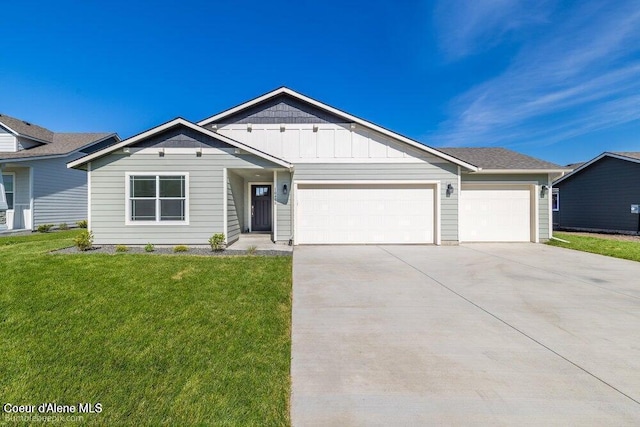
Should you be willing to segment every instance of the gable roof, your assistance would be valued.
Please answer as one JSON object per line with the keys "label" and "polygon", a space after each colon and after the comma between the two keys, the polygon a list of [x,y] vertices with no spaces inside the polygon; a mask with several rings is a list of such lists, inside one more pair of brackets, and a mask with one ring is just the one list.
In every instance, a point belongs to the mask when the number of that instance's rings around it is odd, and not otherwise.
{"label": "gable roof", "polygon": [[441,151],[479,167],[481,172],[488,173],[501,173],[518,171],[525,172],[532,172],[539,171],[547,173],[550,172],[566,172],[570,170],[556,164],[503,148],[491,147],[472,147],[470,148],[437,148]]}
{"label": "gable roof", "polygon": [[116,133],[54,133],[51,143],[41,145],[28,149],[16,152],[0,153],[0,160],[33,160],[36,158],[67,155],[87,147],[111,138],[119,139]]}
{"label": "gable roof", "polygon": [[573,170],[573,171],[554,181],[554,185],[561,182],[570,177],[578,173],[587,168],[594,163],[606,157],[614,158],[631,162],[636,163],[640,163],[640,152],[605,152],[589,161],[584,163],[580,166]]}
{"label": "gable roof", "polygon": [[281,87],[272,91],[202,120],[197,123],[200,126],[205,126],[212,123],[221,121],[225,118],[278,96],[287,95],[295,99],[306,103],[326,112],[342,118],[347,122],[352,122],[403,142],[413,147],[421,150],[473,171],[478,171],[477,167],[463,160],[451,156],[443,152],[425,145],[419,142],[348,113],[301,94],[286,87]]}
{"label": "gable roof", "polygon": [[293,165],[286,161],[229,138],[197,125],[185,119],[179,117],[172,120],[110,146],[87,155],[80,158],[67,164],[67,168],[78,168],[95,159],[106,155],[117,150],[134,144],[149,137],[178,126],[184,126],[237,148],[241,149],[279,165],[290,169]]}
{"label": "gable roof", "polygon": [[21,136],[36,140],[45,143],[49,143],[53,142],[54,132],[42,127],[30,123],[26,121],[2,114],[0,114],[0,125],[6,128],[16,136]]}

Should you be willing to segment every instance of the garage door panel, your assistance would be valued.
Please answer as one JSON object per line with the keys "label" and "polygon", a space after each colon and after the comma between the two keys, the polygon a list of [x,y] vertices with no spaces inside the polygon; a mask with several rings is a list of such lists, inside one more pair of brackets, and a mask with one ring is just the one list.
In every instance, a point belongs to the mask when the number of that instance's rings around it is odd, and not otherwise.
{"label": "garage door panel", "polygon": [[337,243],[434,243],[434,191],[432,186],[405,184],[375,184],[301,185],[297,189],[296,227],[296,242],[304,244]]}
{"label": "garage door panel", "polygon": [[527,242],[531,240],[531,188],[467,188],[463,187],[460,199],[460,240],[468,242]]}

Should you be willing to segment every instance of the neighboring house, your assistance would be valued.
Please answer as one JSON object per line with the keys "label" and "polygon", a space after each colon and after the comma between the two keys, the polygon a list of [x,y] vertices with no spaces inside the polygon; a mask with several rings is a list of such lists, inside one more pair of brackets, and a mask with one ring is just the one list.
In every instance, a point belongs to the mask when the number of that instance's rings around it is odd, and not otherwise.
{"label": "neighboring house", "polygon": [[640,152],[605,152],[588,162],[580,164],[570,173],[555,181],[553,185],[554,199],[553,214],[556,229],[628,233],[640,232],[640,215],[631,212],[631,205],[640,205]]}
{"label": "neighboring house", "polygon": [[119,141],[118,135],[111,133],[57,133],[25,121],[4,115],[0,115],[0,229],[34,229],[43,224],[54,224],[66,223],[70,225],[87,217],[87,180],[86,173],[66,168],[66,163]]}
{"label": "neighboring house", "polygon": [[97,244],[205,244],[213,233],[224,232],[230,244],[246,232],[269,233],[276,242],[299,244],[345,244],[410,243],[453,244],[463,241],[540,241],[550,238],[551,228],[549,188],[553,179],[566,171],[559,166],[502,149],[435,149],[286,88],[281,88],[196,123],[178,118],[67,164],[72,168],[88,170],[90,186],[89,222]]}

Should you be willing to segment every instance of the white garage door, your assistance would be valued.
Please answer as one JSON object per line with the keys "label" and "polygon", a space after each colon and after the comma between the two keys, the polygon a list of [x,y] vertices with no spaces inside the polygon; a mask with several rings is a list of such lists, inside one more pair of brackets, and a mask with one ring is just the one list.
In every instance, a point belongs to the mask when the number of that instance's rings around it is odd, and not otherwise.
{"label": "white garage door", "polygon": [[303,244],[430,243],[434,243],[434,187],[423,184],[299,184],[296,194],[296,243]]}
{"label": "white garage door", "polygon": [[460,241],[465,242],[526,242],[531,241],[531,190],[529,186],[499,188],[486,186],[463,186],[460,198]]}

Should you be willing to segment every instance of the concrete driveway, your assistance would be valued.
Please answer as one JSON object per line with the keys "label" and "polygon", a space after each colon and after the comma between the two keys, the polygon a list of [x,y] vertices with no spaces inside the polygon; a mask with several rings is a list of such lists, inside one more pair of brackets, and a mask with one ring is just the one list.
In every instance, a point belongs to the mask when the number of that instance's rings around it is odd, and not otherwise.
{"label": "concrete driveway", "polygon": [[640,263],[534,244],[477,244],[454,247],[418,246],[296,246],[293,271],[292,392],[291,411],[293,426],[410,425],[640,425]]}

